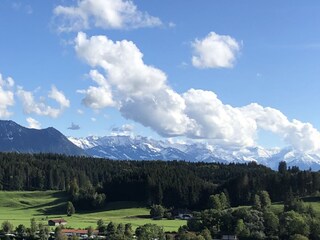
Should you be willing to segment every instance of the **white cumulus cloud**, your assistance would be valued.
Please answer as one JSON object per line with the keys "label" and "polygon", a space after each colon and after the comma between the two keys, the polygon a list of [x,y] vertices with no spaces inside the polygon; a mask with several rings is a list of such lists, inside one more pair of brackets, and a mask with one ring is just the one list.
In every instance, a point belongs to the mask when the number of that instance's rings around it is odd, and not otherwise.
{"label": "white cumulus cloud", "polygon": [[66,98],[62,92],[58,90],[55,86],[52,86],[51,90],[48,95],[48,97],[56,101],[59,105],[59,107],[57,108],[52,107],[46,104],[43,97],[40,101],[36,101],[32,92],[28,91],[26,91],[21,87],[19,86],[16,93],[18,97],[22,103],[23,107],[25,113],[29,114],[34,113],[38,115],[42,115],[47,116],[54,118],[56,118],[61,115],[64,110],[70,106],[70,101]]}
{"label": "white cumulus cloud", "polygon": [[15,84],[13,79],[10,77],[6,78],[6,79],[2,77],[1,73],[0,75],[0,118],[6,118],[12,115],[12,113],[7,109],[12,106],[13,106],[15,102],[14,99],[14,94],[13,90],[14,84]]}
{"label": "white cumulus cloud", "polygon": [[[143,62],[143,55],[134,43],[126,40],[114,42],[105,36],[94,36],[89,38],[83,33],[79,33],[75,41],[76,45],[75,48],[78,56],[84,60],[93,67],[99,67],[105,70],[106,79],[95,80],[97,87],[100,91],[104,91],[105,80],[111,86],[115,100],[119,109],[124,117],[132,119],[141,123],[145,126],[151,127],[163,135],[179,135],[186,131],[189,124],[189,120],[183,113],[184,105],[184,101],[182,97],[171,89],[166,83],[167,77],[164,72],[154,67],[147,65]],[[91,107],[101,106],[100,99],[96,99],[91,98],[95,102],[90,102]],[[92,87],[85,91],[81,93],[88,93]],[[86,101],[85,97],[82,101]]]}
{"label": "white cumulus cloud", "polygon": [[90,78],[98,85],[97,87],[93,86],[91,86],[86,90],[78,90],[77,92],[85,95],[84,100],[83,98],[82,102],[85,106],[90,107],[94,109],[99,109],[104,108],[110,106],[114,106],[115,104],[112,97],[112,93],[109,85],[103,75],[101,74],[96,70],[91,70],[89,74]]}
{"label": "white cumulus cloud", "polygon": [[193,51],[194,55],[192,57],[192,63],[194,67],[201,68],[229,68],[233,67],[236,57],[240,50],[240,45],[235,39],[230,36],[226,35],[219,35],[215,32],[211,32],[203,39],[196,39],[192,44]]}
{"label": "white cumulus cloud", "polygon": [[70,105],[70,101],[65,97],[64,93],[60,91],[54,86],[52,86],[51,91],[49,93],[48,97],[54,100],[58,103],[60,104],[61,108],[68,108]]}
{"label": "white cumulus cloud", "polygon": [[65,6],[59,5],[54,9],[54,13],[58,26],[58,31],[63,32],[77,31],[91,28],[92,26],[107,29],[137,28],[158,26],[162,24],[160,19],[152,16],[145,12],[141,12],[131,0],[78,0],[76,6]]}
{"label": "white cumulus cloud", "polygon": [[217,140],[226,144],[232,144],[249,146],[254,145],[254,140],[257,127],[255,121],[251,118],[247,118],[240,109],[222,103],[214,92],[201,90],[190,89],[190,90],[183,94],[186,106],[185,113],[189,118],[193,119],[196,124],[193,129],[187,133],[188,137],[195,138],[204,138]]}
{"label": "white cumulus cloud", "polygon": [[41,125],[40,122],[39,122],[36,120],[30,117],[29,116],[26,120],[28,123],[29,128],[37,129],[41,129]]}
{"label": "white cumulus cloud", "polygon": [[[166,76],[162,71],[151,66],[145,65],[142,59],[143,55],[133,42],[125,40],[114,42],[105,36],[94,36],[89,39],[85,33],[80,32],[75,40],[76,44],[75,48],[78,56],[86,61],[90,66],[103,68],[108,74],[108,82],[112,85],[116,85],[117,89],[123,93],[133,96],[140,96],[144,95],[148,92],[151,94],[164,87],[166,80]],[[92,78],[98,83],[99,86],[106,86],[107,84],[101,77],[96,76]]]}
{"label": "white cumulus cloud", "polygon": [[258,127],[265,130],[272,132],[280,136],[285,142],[289,144],[296,149],[305,152],[312,152],[320,150],[320,132],[316,129],[309,123],[304,123],[295,119],[291,121],[282,113],[278,110],[273,108],[267,107],[263,107],[255,103],[243,107],[242,109],[241,109],[246,117],[254,119]]}
{"label": "white cumulus cloud", "polygon": [[193,129],[194,122],[184,113],[185,107],[185,101],[179,94],[175,92],[170,88],[166,87],[156,92],[155,91],[151,97],[147,92],[146,96],[136,97],[132,97],[128,99],[122,99],[120,111],[123,116],[128,119],[131,119],[142,124],[147,127],[150,127],[161,135],[167,137],[180,136],[185,134],[190,130],[188,129]]}
{"label": "white cumulus cloud", "polygon": [[[96,84],[95,88],[102,89],[108,85],[108,93],[112,97],[114,104],[125,118],[133,120],[147,127],[151,128],[161,135],[167,137],[183,136],[192,139],[202,139],[212,143],[237,147],[250,146],[256,145],[257,131],[261,129],[275,133],[297,150],[311,152],[320,151],[320,132],[309,123],[303,123],[297,120],[290,120],[277,109],[261,106],[255,103],[240,107],[236,107],[223,103],[214,92],[195,89],[191,89],[182,94],[175,92],[167,83],[167,75],[159,69],[144,63],[143,55],[134,43],[126,40],[115,42],[104,36],[87,37],[85,33],[79,33],[75,42],[75,48],[79,57],[95,68],[100,68],[105,73],[100,73],[95,70],[90,74]],[[93,108],[97,105],[103,107],[99,99],[92,98],[87,106]],[[88,90],[84,90],[85,98],[89,95]]]}

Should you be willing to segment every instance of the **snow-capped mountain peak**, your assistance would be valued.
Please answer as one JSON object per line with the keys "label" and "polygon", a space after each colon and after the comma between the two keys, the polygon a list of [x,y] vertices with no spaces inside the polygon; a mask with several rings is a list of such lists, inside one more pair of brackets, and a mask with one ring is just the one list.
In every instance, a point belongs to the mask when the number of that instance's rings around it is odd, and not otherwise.
{"label": "snow-capped mountain peak", "polygon": [[227,147],[215,146],[200,142],[192,143],[177,143],[166,141],[156,140],[139,136],[135,137],[129,136],[113,136],[95,137],[91,136],[86,138],[69,138],[69,140],[79,147],[83,149],[90,155],[98,157],[114,159],[139,160],[183,160],[195,162],[199,161],[208,162],[218,162],[229,163],[233,162],[242,163],[255,162],[277,169],[278,165],[280,161],[286,161],[288,166],[297,166],[303,169],[307,169],[320,170],[320,155],[315,153],[311,154],[299,152],[291,148],[287,148],[279,149],[280,148],[267,149],[260,147],[251,147],[232,149]]}

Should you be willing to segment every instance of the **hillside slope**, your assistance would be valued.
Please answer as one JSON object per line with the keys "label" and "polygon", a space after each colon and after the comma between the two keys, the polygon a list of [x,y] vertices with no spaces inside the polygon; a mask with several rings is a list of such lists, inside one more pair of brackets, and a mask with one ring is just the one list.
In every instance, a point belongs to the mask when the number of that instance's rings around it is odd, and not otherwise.
{"label": "hillside slope", "polygon": [[35,153],[56,153],[70,155],[85,155],[85,152],[80,148],[75,145],[71,142],[61,133],[57,130],[51,127],[50,128],[38,130],[39,129],[32,129],[26,128],[12,121],[0,121],[0,151],[5,152]]}

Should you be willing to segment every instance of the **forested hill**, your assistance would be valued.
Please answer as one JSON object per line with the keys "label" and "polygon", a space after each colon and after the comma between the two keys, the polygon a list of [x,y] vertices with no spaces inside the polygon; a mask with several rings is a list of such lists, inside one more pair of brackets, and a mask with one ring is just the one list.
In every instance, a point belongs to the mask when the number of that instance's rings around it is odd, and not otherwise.
{"label": "forested hill", "polygon": [[[287,169],[284,162],[280,167],[280,171],[278,172],[254,163],[244,164],[231,164],[227,165],[214,163],[196,163],[172,161],[168,162],[158,161],[119,161],[52,154],[34,154],[0,153],[0,190],[66,190],[82,194],[87,199],[93,196],[104,195],[106,201],[124,200],[141,201],[151,204],[162,204],[169,207],[182,207],[195,209],[206,208],[209,196],[214,193],[224,192],[228,193],[232,205],[246,204],[252,201],[254,194],[262,190],[268,191],[273,201],[279,201],[284,199],[288,193],[300,196],[310,195],[320,190],[320,172],[302,171],[296,168]],[[98,200],[104,202],[104,197]]]}
{"label": "forested hill", "polygon": [[50,153],[52,152],[60,154],[73,155],[85,155],[85,152],[80,148],[75,145],[71,142],[60,132],[54,128],[50,127],[45,129],[36,129],[26,128],[12,121],[0,120],[0,151],[5,152],[37,153],[42,152]]}

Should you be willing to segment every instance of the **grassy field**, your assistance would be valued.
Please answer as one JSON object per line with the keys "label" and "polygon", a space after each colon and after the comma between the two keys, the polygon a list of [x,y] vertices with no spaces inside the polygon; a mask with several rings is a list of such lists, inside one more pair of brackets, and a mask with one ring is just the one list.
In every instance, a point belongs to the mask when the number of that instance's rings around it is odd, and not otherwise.
{"label": "grassy field", "polygon": [[66,216],[65,211],[65,206],[67,199],[65,194],[61,192],[52,191],[38,192],[40,191],[30,192],[0,192],[0,223],[8,219],[15,227],[19,224],[23,224],[26,226],[30,226],[30,219],[35,218],[37,222],[42,222],[46,224],[48,219],[59,218],[64,218],[68,223],[67,227],[78,228],[85,228],[89,226],[96,227],[97,220],[102,219],[107,223],[111,221],[115,223],[131,223],[134,228],[147,223],[152,223],[164,227],[165,231],[177,231],[180,226],[186,224],[186,221],[180,220],[153,220],[147,217],[149,213],[149,210],[137,203],[131,202],[123,202],[109,203],[103,211],[81,213],[77,213],[70,217]]}
{"label": "grassy field", "polygon": [[[320,217],[320,197],[304,197],[302,199],[306,205],[311,205],[315,211],[318,216]],[[279,213],[283,211],[284,206],[283,203],[273,203],[272,205],[272,209],[275,213]]]}

